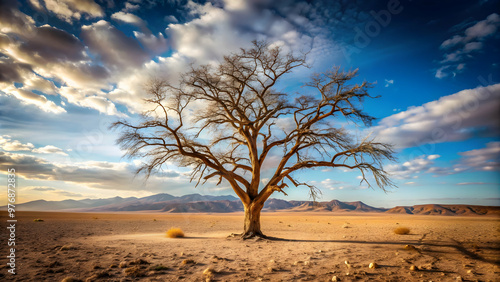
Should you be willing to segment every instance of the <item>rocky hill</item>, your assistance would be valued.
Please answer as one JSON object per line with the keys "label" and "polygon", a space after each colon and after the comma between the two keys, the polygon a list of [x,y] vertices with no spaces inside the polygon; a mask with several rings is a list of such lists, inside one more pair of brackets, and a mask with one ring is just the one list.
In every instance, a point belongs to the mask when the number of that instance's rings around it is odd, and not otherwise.
{"label": "rocky hill", "polygon": [[[141,198],[132,197],[128,198],[117,197],[105,199],[93,199],[75,200],[51,201],[39,200],[16,205],[17,211],[61,211],[84,212],[109,212],[132,211],[152,211],[174,213],[222,213],[243,211],[243,206],[239,199],[231,195],[217,196],[193,194],[178,197],[163,193]],[[439,205],[435,204],[408,206],[398,206],[391,209],[376,208],[359,201],[353,202],[344,202],[336,200],[320,202],[306,201],[289,201],[278,199],[270,199],[265,203],[264,211],[278,211],[301,212],[307,211],[324,212],[387,213],[399,214],[464,216],[473,215],[495,215],[500,216],[500,206],[453,205]],[[5,210],[7,206],[2,206],[0,210]]]}

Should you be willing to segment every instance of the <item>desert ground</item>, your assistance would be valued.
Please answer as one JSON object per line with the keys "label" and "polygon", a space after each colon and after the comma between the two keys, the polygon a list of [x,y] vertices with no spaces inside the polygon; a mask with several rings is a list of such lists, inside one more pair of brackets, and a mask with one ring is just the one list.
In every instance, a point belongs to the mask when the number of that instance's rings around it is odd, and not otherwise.
{"label": "desert ground", "polygon": [[[330,281],[439,281],[500,281],[500,221],[498,217],[479,216],[475,217],[374,214],[354,214],[265,212],[262,217],[263,232],[278,239],[271,240],[253,239],[243,241],[236,236],[227,236],[242,231],[243,213],[217,214],[121,213],[107,214],[77,213],[17,212],[16,245],[16,276],[9,273],[6,264],[7,240],[2,240],[4,245],[1,261],[0,280],[5,281]],[[186,238],[166,238],[165,231],[173,227],[182,228]],[[409,235],[396,235],[393,230],[398,227],[410,228]],[[2,212],[2,222],[6,222],[6,213]],[[369,268],[370,263],[376,263],[379,267]],[[7,237],[4,226],[2,234]],[[35,223],[34,219],[43,219]]]}

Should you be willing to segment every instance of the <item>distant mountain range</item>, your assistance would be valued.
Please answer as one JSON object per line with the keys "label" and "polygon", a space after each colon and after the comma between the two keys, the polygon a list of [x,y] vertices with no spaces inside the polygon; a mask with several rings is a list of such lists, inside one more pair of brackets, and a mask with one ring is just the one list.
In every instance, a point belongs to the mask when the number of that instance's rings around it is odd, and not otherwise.
{"label": "distant mountain range", "polygon": [[[153,211],[175,213],[219,213],[243,211],[243,206],[239,199],[233,196],[216,196],[192,194],[179,197],[163,193],[141,198],[132,197],[126,198],[117,197],[105,199],[94,199],[74,200],[52,201],[38,200],[16,205],[16,211],[52,211],[97,212],[142,211]],[[432,204],[428,205],[400,206],[390,209],[372,207],[361,202],[343,202],[336,200],[325,202],[301,201],[289,201],[277,199],[270,199],[265,203],[264,211],[290,211],[294,212],[309,211],[338,212],[368,212],[402,214],[433,215],[495,215],[500,216],[500,206],[449,205],[438,205]],[[5,210],[7,206],[2,206],[0,210]]]}

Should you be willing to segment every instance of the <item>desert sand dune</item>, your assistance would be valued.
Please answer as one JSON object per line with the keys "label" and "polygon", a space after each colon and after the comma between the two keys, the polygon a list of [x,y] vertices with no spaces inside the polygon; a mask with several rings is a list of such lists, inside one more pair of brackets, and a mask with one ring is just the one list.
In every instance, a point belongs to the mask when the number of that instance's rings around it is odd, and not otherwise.
{"label": "desert sand dune", "polygon": [[[112,213],[105,214],[89,213],[64,213],[18,212],[17,249],[17,275],[13,276],[7,273],[6,258],[2,256],[2,281],[64,281],[128,281],[331,281],[336,279],[341,281],[458,281],[498,281],[500,274],[500,234],[498,217],[429,216],[373,213],[339,214],[313,212],[295,213],[268,212],[262,215],[263,232],[276,238],[272,240],[253,239],[245,241],[228,235],[241,231],[243,213],[219,214]],[[186,238],[166,238],[165,231],[172,227],[179,227],[185,232]],[[410,235],[395,235],[393,229],[402,226],[410,228]],[[374,263],[379,267],[369,268],[370,263]],[[33,222],[40,217],[43,222]]]}

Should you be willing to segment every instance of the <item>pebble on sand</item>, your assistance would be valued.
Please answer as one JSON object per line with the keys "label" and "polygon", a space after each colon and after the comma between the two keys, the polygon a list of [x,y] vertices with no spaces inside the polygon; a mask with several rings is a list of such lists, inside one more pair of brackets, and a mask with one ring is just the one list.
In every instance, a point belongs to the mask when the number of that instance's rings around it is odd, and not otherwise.
{"label": "pebble on sand", "polygon": [[369,268],[371,269],[375,269],[379,267],[379,265],[377,263],[373,262],[369,264]]}
{"label": "pebble on sand", "polygon": [[214,269],[209,267],[210,268],[206,268],[203,272],[203,276],[204,275],[208,277],[212,277],[214,275],[215,271]]}

